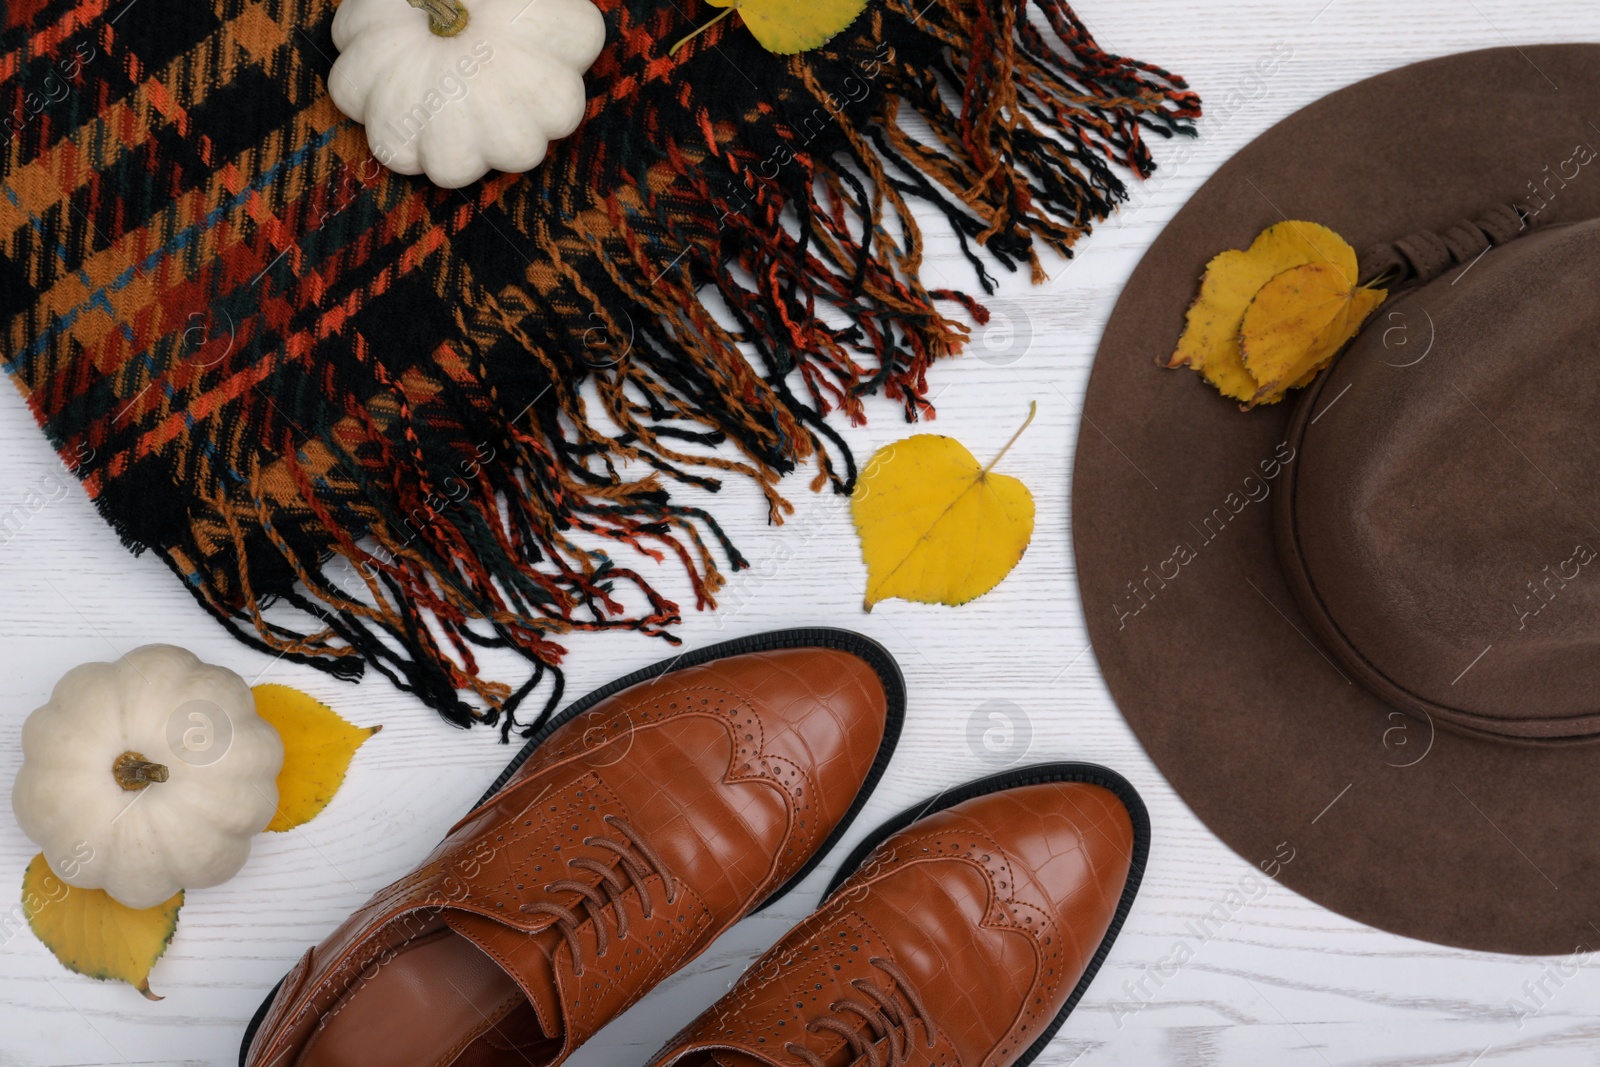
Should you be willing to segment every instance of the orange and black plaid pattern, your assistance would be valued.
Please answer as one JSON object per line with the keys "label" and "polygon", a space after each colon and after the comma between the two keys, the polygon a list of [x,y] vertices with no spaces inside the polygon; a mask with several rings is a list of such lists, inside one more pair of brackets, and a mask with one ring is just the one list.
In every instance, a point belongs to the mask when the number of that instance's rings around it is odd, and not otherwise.
{"label": "orange and black plaid pattern", "polygon": [[[546,708],[559,697],[557,635],[579,629],[631,628],[665,636],[680,611],[631,566],[637,555],[682,562],[704,607],[740,557],[710,515],[671,500],[674,481],[715,488],[730,472],[757,480],[781,522],[780,476],[808,463],[840,492],[853,484],[854,461],[823,417],[835,409],[859,420],[861,396],[880,391],[921,416],[928,364],[960,347],[966,329],[937,308],[952,300],[985,317],[970,297],[921,285],[921,243],[907,201],[931,203],[948,217],[987,287],[981,252],[1007,267],[1032,262],[1034,240],[1065,250],[1126,195],[1113,162],[1144,176],[1153,167],[1141,132],[1190,133],[1199,102],[1174,75],[1101,51],[1060,0],[881,0],[825,49],[798,57],[769,56],[731,19],[668,59],[666,48],[712,12],[703,1],[603,0],[609,44],[590,74],[586,123],[529,176],[493,175],[459,192],[385,171],[327,97],[333,4],[325,0],[9,0],[0,7],[0,314],[8,373],[129,549],[157,553],[207,610],[251,645],[352,678],[373,667],[456,722],[514,725],[516,704],[551,672]],[[528,658],[532,675],[515,687],[483,677],[474,651],[507,646]]]}

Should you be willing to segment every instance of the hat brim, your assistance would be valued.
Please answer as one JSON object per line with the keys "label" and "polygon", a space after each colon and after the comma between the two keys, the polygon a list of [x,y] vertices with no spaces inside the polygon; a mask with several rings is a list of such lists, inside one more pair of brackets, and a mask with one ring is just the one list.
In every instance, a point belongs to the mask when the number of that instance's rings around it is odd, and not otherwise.
{"label": "hat brim", "polygon": [[1489,49],[1420,63],[1349,86],[1281,121],[1220,168],[1166,227],[1129,280],[1109,320],[1088,385],[1071,486],[1073,540],[1088,632],[1112,696],[1152,759],[1197,816],[1230,847],[1290,888],[1343,915],[1397,934],[1465,948],[1528,954],[1565,954],[1600,942],[1600,745],[1537,748],[1469,738],[1402,715],[1350,679],[1317,646],[1280,572],[1273,539],[1273,494],[1281,489],[1292,401],[1243,413],[1191,371],[1158,366],[1176,345],[1206,262],[1284,218],[1319,221],[1361,250],[1426,229],[1439,229],[1538,191],[1550,223],[1600,217],[1600,160],[1570,176],[1578,146],[1600,145],[1588,111],[1600,94],[1600,44]]}

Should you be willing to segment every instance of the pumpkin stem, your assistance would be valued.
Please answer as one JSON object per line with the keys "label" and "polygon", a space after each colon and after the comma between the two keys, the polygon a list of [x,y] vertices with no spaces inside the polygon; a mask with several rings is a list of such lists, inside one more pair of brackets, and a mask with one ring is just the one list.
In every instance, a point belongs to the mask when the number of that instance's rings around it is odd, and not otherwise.
{"label": "pumpkin stem", "polygon": [[152,783],[166,782],[169,778],[169,769],[164,765],[147,761],[141,754],[129,750],[122,753],[114,762],[112,768],[113,775],[119,786],[125,791],[137,791]]}
{"label": "pumpkin stem", "polygon": [[669,58],[674,57],[681,48],[694,38],[702,34],[738,9],[739,3],[732,3],[717,15],[676,42],[669,50],[668,54]]}
{"label": "pumpkin stem", "polygon": [[426,12],[429,16],[431,32],[442,37],[451,37],[460,33],[468,24],[468,12],[460,0],[406,0],[410,5]]}

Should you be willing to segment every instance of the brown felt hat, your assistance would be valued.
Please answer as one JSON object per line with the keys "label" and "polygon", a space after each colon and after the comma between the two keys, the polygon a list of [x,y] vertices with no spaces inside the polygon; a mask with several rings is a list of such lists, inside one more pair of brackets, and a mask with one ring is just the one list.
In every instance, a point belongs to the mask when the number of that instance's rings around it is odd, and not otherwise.
{"label": "brown felt hat", "polygon": [[[1278,124],[1224,165],[1166,227],[1128,283],[1109,321],[1090,379],[1073,475],[1073,533],[1088,630],[1112,695],[1152,758],[1200,819],[1240,855],[1319,904],[1387,931],[1448,945],[1527,954],[1565,954],[1600,946],[1600,214],[1599,44],[1493,49],[1416,64],[1340,90]],[[1401,278],[1344,353],[1310,387],[1277,405],[1243,412],[1188,369],[1165,369],[1208,260],[1285,218],[1321,222],[1363,250],[1362,272]]]}

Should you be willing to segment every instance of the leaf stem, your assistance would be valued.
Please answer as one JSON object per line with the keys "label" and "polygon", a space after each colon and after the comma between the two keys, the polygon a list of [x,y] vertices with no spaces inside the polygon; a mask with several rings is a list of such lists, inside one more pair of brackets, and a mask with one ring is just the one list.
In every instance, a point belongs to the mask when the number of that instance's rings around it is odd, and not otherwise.
{"label": "leaf stem", "polygon": [[1399,274],[1398,268],[1389,268],[1365,283],[1356,287],[1365,290],[1373,290],[1392,282]]}
{"label": "leaf stem", "polygon": [[736,0],[720,13],[676,42],[669,50],[668,54],[669,58],[675,57],[678,51],[690,41],[702,34],[737,10],[740,5]]}
{"label": "leaf stem", "polygon": [[1037,407],[1037,401],[1031,401],[1028,415],[1023,423],[989,464],[983,468],[980,477],[987,474],[1012,447],[1031,423],[1036,415]]}

